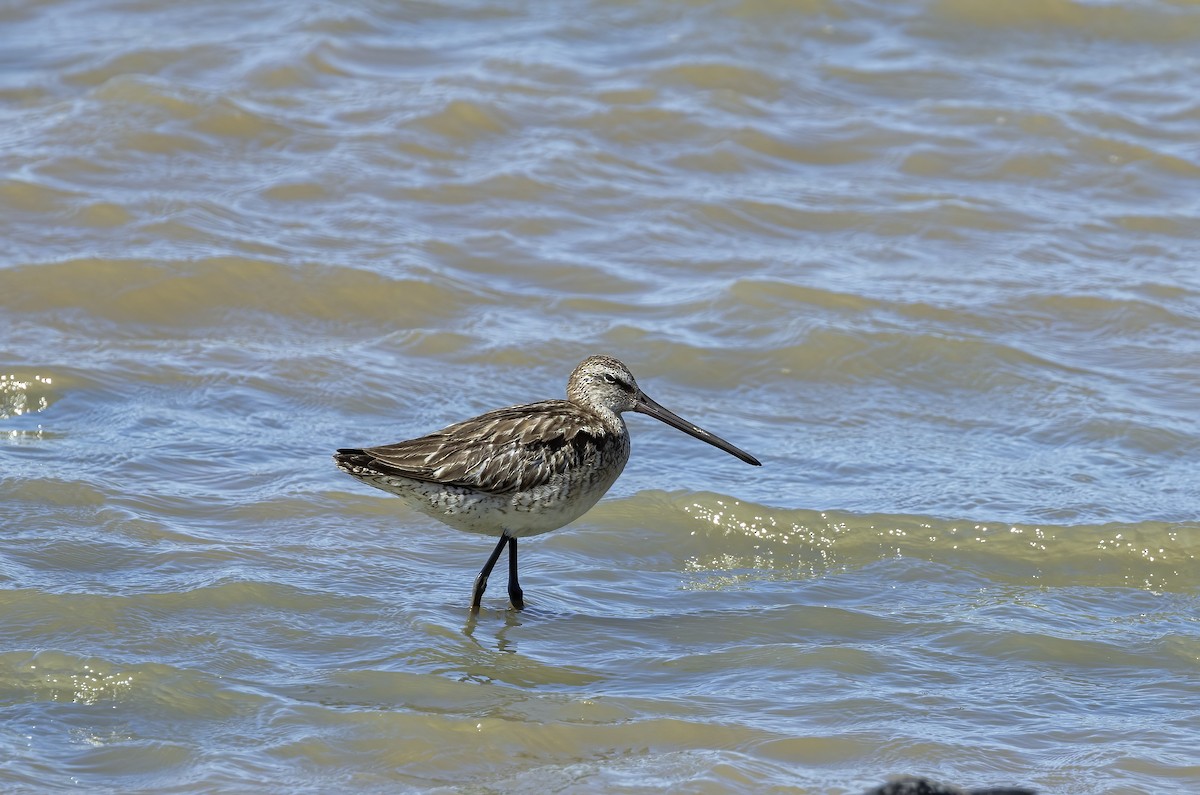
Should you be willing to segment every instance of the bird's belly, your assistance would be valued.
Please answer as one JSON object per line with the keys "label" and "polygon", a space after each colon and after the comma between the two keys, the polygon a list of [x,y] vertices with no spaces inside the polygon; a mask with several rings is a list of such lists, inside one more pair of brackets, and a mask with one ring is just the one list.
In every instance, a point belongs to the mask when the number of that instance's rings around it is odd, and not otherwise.
{"label": "bird's belly", "polygon": [[497,536],[504,532],[517,538],[543,534],[559,528],[579,517],[596,504],[617,479],[625,463],[621,459],[616,466],[570,471],[534,488],[509,493],[493,494],[459,486],[433,483],[380,474],[360,478],[365,482],[400,497],[411,507],[460,531]]}
{"label": "bird's belly", "polygon": [[580,517],[594,506],[604,495],[615,481],[621,470],[608,473],[590,473],[595,476],[584,480],[577,477],[573,483],[568,478],[511,495],[509,503],[512,512],[506,515],[507,523],[503,528],[513,537],[525,537],[549,532],[559,528]]}

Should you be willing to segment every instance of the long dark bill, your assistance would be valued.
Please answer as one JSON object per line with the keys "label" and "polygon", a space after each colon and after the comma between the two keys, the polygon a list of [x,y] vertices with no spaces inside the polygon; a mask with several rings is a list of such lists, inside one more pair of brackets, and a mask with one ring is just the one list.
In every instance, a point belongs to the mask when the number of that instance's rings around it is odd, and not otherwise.
{"label": "long dark bill", "polygon": [[753,456],[715,435],[685,420],[657,403],[643,393],[639,392],[636,404],[633,410],[655,418],[692,436],[708,443],[754,466],[761,466],[760,462]]}

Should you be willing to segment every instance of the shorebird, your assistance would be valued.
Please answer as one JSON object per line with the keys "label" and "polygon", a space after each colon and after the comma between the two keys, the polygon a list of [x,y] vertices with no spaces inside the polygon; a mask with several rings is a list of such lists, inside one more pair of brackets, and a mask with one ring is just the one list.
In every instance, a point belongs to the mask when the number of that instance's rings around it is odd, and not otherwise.
{"label": "shorebird", "polygon": [[642,392],[628,367],[610,356],[588,356],[569,375],[566,400],[549,400],[497,409],[418,438],[381,446],[339,449],[333,458],[340,469],[363,482],[403,498],[413,508],[458,530],[500,537],[473,585],[471,612],[477,613],[492,570],[507,544],[509,551],[508,593],[513,609],[523,609],[524,601],[517,574],[517,539],[554,531],[584,514],[608,491],[623,470],[631,451],[628,431],[621,414],[627,410],[649,415],[755,466],[762,466],[754,456],[667,410]]}

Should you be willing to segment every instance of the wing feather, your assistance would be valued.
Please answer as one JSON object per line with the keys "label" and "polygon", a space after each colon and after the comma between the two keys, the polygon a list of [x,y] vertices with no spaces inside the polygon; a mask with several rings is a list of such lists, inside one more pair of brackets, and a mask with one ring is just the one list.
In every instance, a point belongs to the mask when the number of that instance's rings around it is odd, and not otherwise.
{"label": "wing feather", "polygon": [[584,466],[598,455],[596,442],[605,432],[594,418],[567,401],[556,400],[496,410],[418,438],[352,452],[369,458],[369,467],[377,471],[425,481],[461,486],[495,494],[526,490],[544,484],[575,466]]}

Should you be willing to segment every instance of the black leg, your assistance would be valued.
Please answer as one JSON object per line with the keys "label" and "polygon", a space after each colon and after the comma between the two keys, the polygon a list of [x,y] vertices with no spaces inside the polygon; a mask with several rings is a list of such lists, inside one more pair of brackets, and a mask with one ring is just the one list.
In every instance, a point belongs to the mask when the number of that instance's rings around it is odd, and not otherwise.
{"label": "black leg", "polygon": [[523,593],[518,581],[517,539],[515,537],[510,539],[509,546],[509,571],[508,592],[511,604],[514,609],[521,610],[524,608]]}
{"label": "black leg", "polygon": [[482,597],[487,586],[488,578],[505,546],[510,539],[506,534],[502,534],[498,543],[475,580],[472,599],[471,612],[475,613],[479,612]]}

